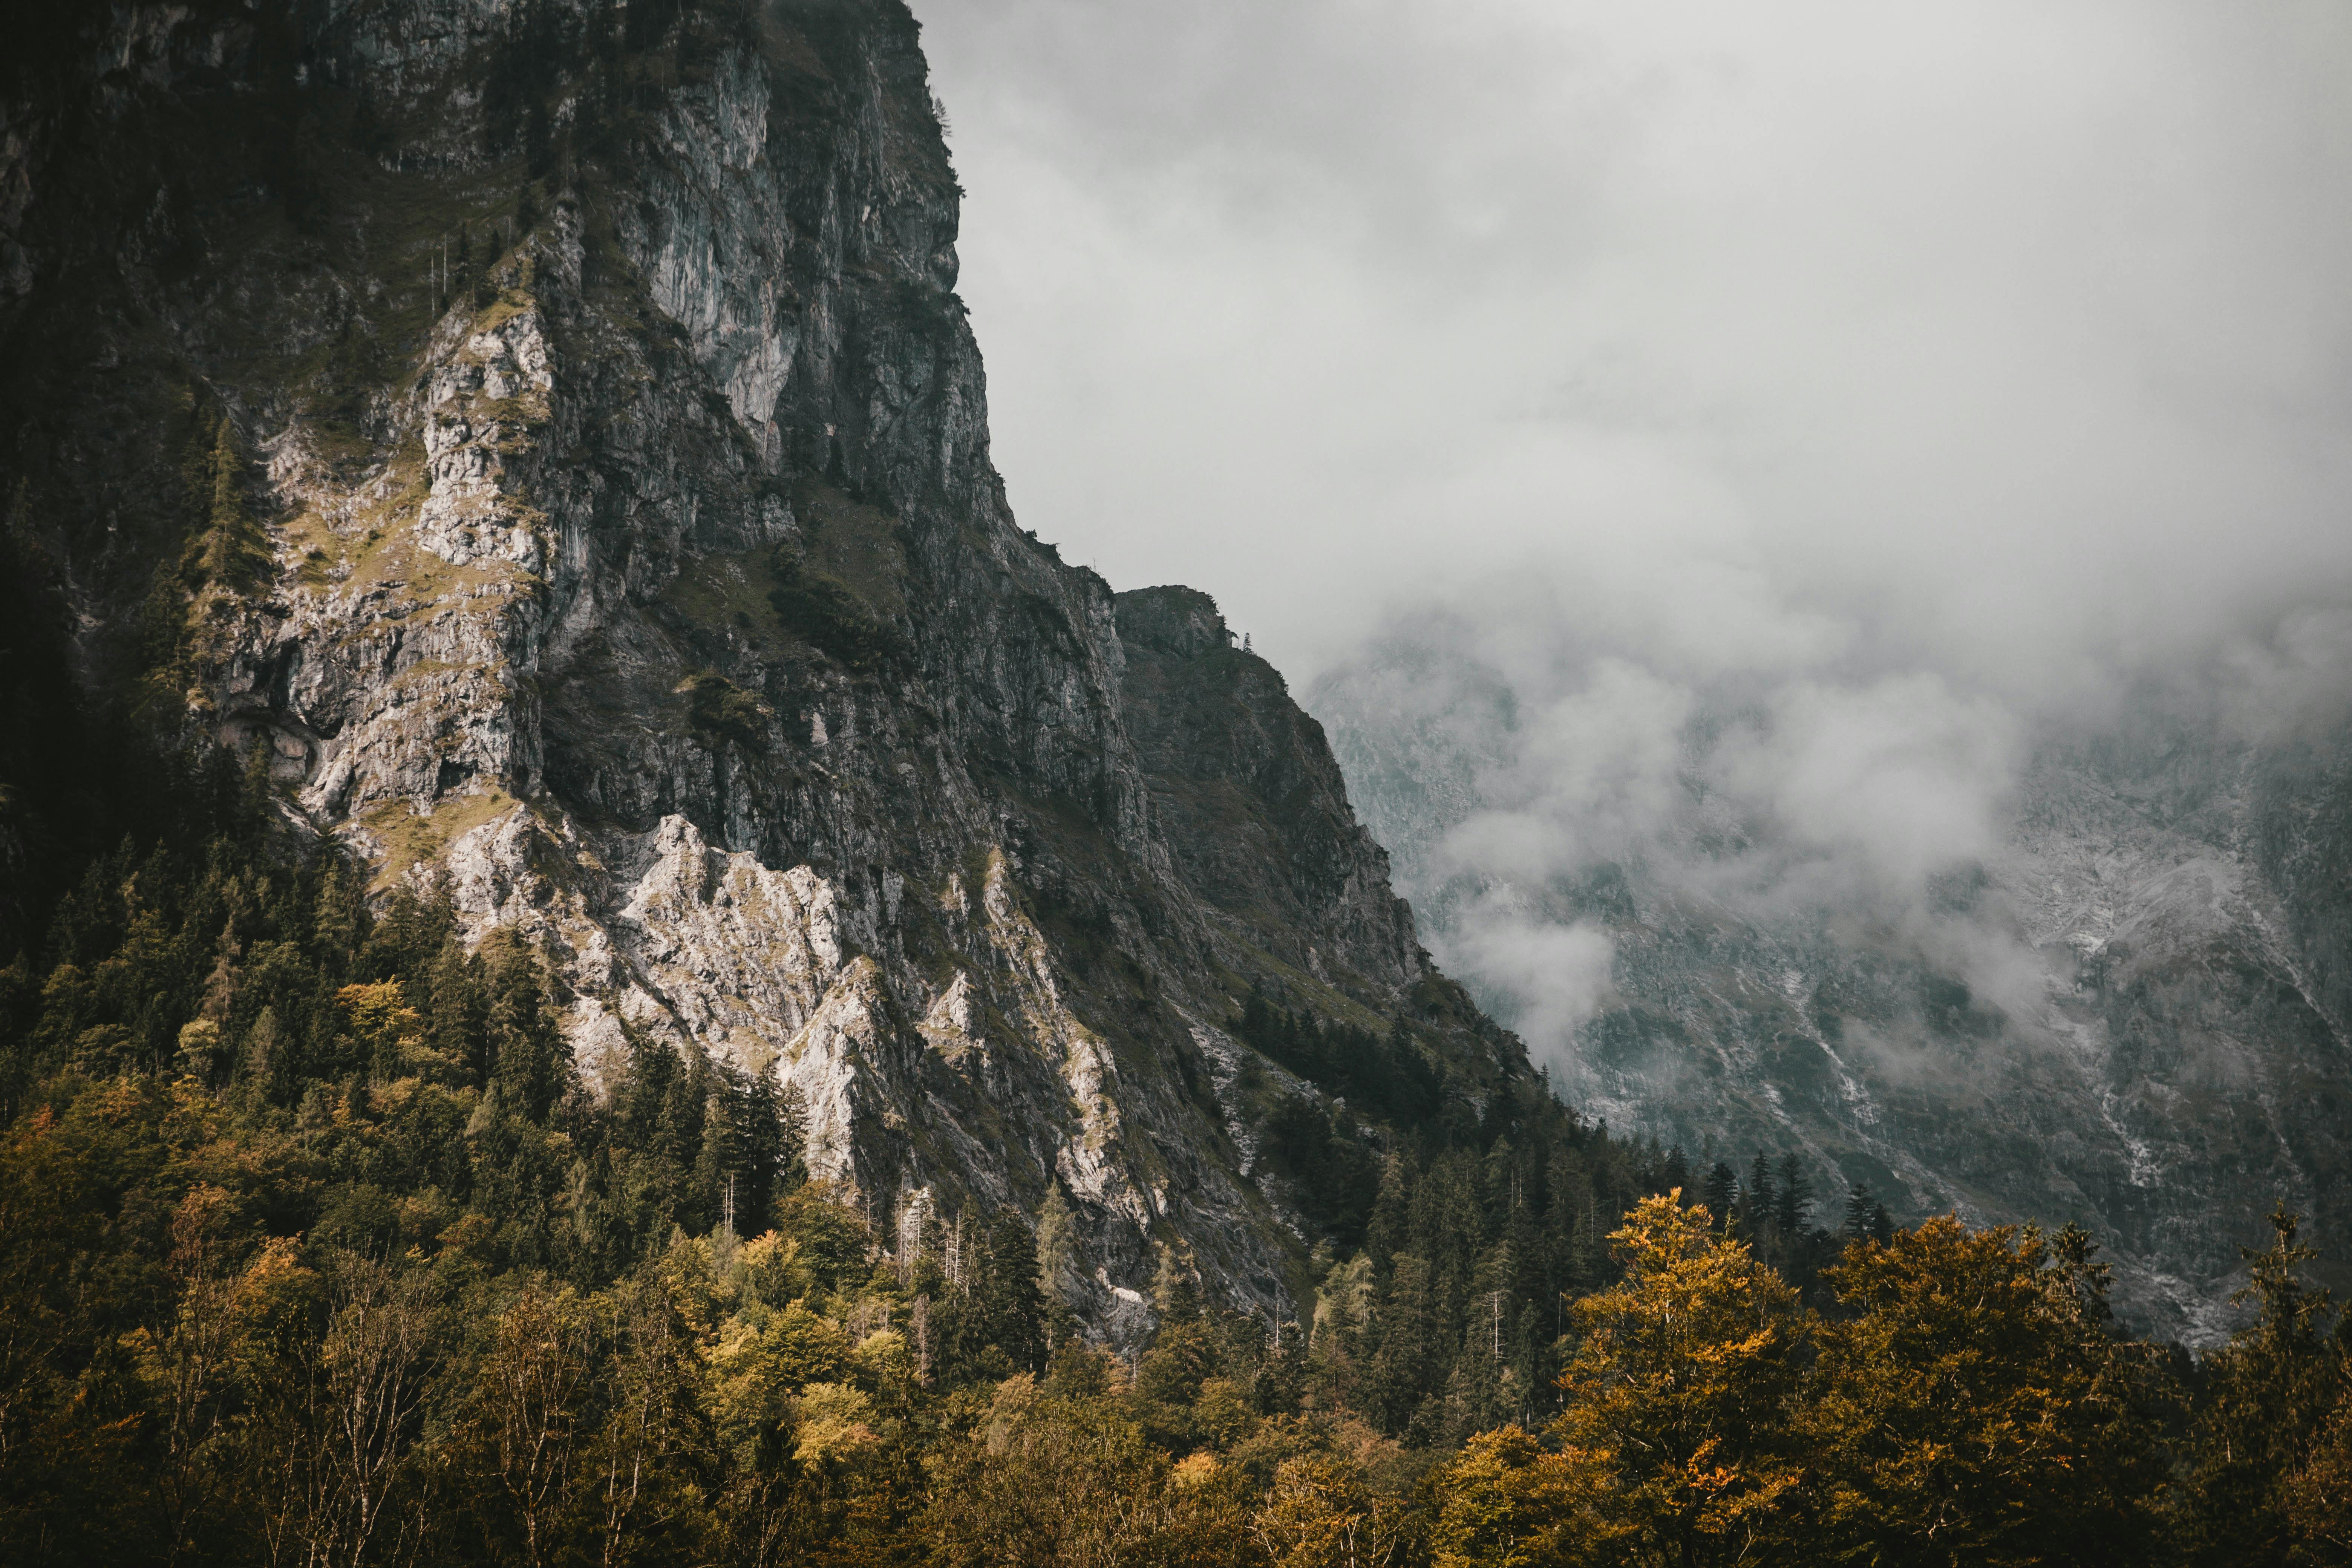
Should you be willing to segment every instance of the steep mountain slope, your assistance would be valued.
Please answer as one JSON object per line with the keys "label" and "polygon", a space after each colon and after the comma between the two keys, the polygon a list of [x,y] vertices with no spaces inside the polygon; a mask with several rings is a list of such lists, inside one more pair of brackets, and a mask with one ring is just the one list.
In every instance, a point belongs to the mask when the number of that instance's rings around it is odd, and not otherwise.
{"label": "steep mountain slope", "polygon": [[[373,864],[377,886],[441,884],[474,932],[512,924],[554,955],[575,1058],[590,1079],[644,1035],[686,1040],[801,1092],[814,1173],[851,1184],[889,1235],[971,1204],[1050,1214],[1046,1264],[1072,1304],[1112,1330],[1137,1321],[1161,1250],[1186,1248],[1224,1295],[1270,1305],[1297,1295],[1305,1245],[1275,1184],[1247,1167],[1254,1055],[1223,1032],[1250,985],[1355,1028],[1397,1028],[1465,1100],[1528,1070],[1523,1056],[1428,964],[1321,738],[1263,662],[1236,651],[1207,597],[1177,588],[1119,596],[1016,526],[989,461],[982,366],[953,289],[958,198],[910,16],[893,0],[511,6],[490,0],[383,0],[356,7],[208,5],[67,14],[16,67],[0,153],[0,356],[10,531],[71,607],[74,680],[100,718],[266,753],[295,828],[337,834]],[[13,853],[46,830],[17,801],[5,827]]]}
{"label": "steep mountain slope", "polygon": [[1517,876],[1454,830],[1524,806],[1509,792],[1528,736],[1507,679],[1444,647],[1414,645],[1328,679],[1313,694],[1370,826],[1391,848],[1435,949],[1506,1023],[1536,1018],[1539,986],[1495,964],[1477,973],[1475,920],[1504,908],[1527,929],[1599,933],[1607,972],[1566,1040],[1530,1036],[1531,1047],[1564,1061],[1569,1093],[1613,1122],[1684,1145],[1697,1170],[1720,1158],[1743,1173],[1757,1149],[1798,1151],[1831,1206],[1861,1183],[1907,1219],[1954,1207],[1971,1219],[2085,1223],[2109,1249],[2123,1309],[2145,1328],[2207,1343],[2225,1333],[2242,1243],[2259,1242],[2263,1215],[2284,1198],[2336,1253],[2352,1232],[2352,1048],[2343,991],[2346,806],[2352,795],[2344,730],[2324,726],[2261,743],[2236,738],[2217,714],[2152,698],[2110,733],[2048,739],[2007,804],[2000,853],[1938,875],[1923,904],[1827,903],[1807,892],[1802,861],[1774,849],[1775,825],[1751,803],[1709,789],[1711,744],[1754,717],[1705,710],[1685,729],[1675,803],[1654,831],[1624,838],[1589,822],[1591,850],[1554,875]]}

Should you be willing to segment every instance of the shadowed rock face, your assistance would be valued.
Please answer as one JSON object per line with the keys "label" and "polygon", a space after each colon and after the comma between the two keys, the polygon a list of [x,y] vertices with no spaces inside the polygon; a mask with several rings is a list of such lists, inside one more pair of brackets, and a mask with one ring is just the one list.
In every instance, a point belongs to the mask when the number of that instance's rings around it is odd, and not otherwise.
{"label": "shadowed rock face", "polygon": [[1211,906],[1226,930],[1320,979],[1347,971],[1392,987],[1416,983],[1423,965],[1408,908],[1389,890],[1387,855],[1353,817],[1343,781],[1320,726],[1293,702],[1280,676],[1264,660],[1235,648],[1212,600],[1192,589],[1161,586],[1117,595],[1116,620],[1126,659],[1124,684],[1128,722],[1181,876]]}
{"label": "shadowed rock face", "polygon": [[[1159,1247],[1183,1243],[1227,1295],[1267,1302],[1294,1291],[1301,1245],[1236,1153],[1248,1118],[1222,1025],[1252,979],[1328,1016],[1408,1023],[1467,1094],[1527,1064],[1430,969],[1322,739],[1264,662],[1234,652],[1208,597],[1176,588],[1119,597],[1015,526],[988,458],[982,365],[953,289],[958,200],[909,15],[889,0],[688,9],[649,32],[608,7],[392,0],[362,10],[132,7],[22,73],[0,151],[0,390],[9,405],[8,482],[82,613],[82,671],[95,695],[137,692],[153,721],[238,746],[261,741],[299,815],[373,860],[379,882],[442,879],[475,932],[506,921],[546,943],[569,1001],[574,1055],[592,1079],[634,1031],[674,1037],[798,1086],[807,1100],[815,1173],[854,1184],[877,1209],[1066,1203],[1049,1264],[1074,1305],[1114,1332],[1134,1324]],[[179,595],[154,570],[205,533],[180,465],[224,416],[251,463],[243,489],[259,531],[245,578]],[[141,626],[184,627],[168,657]]]}
{"label": "shadowed rock face", "polygon": [[[1741,894],[1719,847],[1750,829],[1706,820],[1696,800],[1643,851],[1509,889],[1460,870],[1441,848],[1447,833],[1488,806],[1482,782],[1509,775],[1519,733],[1511,689],[1494,671],[1454,667],[1444,651],[1409,647],[1331,679],[1315,693],[1370,826],[1390,847],[1440,956],[1468,952],[1465,913],[1500,892],[1540,924],[1596,927],[1609,941],[1606,992],[1568,1040],[1530,1042],[1565,1056],[1568,1091],[1613,1123],[1684,1145],[1697,1170],[1719,1157],[1744,1173],[1756,1150],[1798,1152],[1832,1218],[1849,1182],[1864,1184],[1906,1220],[1951,1208],[1974,1220],[2085,1224],[2116,1266],[2119,1308],[2142,1328],[2206,1343],[2227,1334],[2242,1245],[2261,1242],[2271,1206],[2284,1199],[2338,1259],[2352,1246],[2352,1020],[2344,977],[2352,943],[2352,742],[2339,723],[2252,742],[2192,707],[2150,698],[2106,734],[2046,736],[2008,803],[2000,851],[1941,878],[1925,906],[1881,911]],[[1473,994],[1507,1023],[1524,1016],[1528,998],[1507,984],[1473,978]],[[1444,693],[1442,710],[1414,700],[1415,691]]]}

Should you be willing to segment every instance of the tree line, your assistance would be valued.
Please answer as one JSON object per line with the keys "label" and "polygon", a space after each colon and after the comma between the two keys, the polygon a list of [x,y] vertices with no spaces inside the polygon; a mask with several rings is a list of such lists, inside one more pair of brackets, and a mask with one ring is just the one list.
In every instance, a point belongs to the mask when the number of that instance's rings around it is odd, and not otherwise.
{"label": "tree line", "polygon": [[2195,1367],[2116,1331],[2107,1303],[2107,1272],[2083,1230],[1970,1229],[1951,1217],[1851,1241],[1822,1272],[1835,1310],[1816,1313],[1753,1249],[1675,1196],[1643,1199],[1612,1237],[1627,1270],[1620,1282],[1574,1303],[1575,1348],[1560,1378],[1563,1410],[1535,1433],[1512,1424],[1477,1436],[1432,1478],[1431,1553],[1435,1563],[2323,1563],[2352,1559],[2352,1390],[2344,1320],[2300,1276],[2314,1252],[2299,1242],[2294,1216],[2275,1214],[2273,1245],[2250,1253],[2254,1322]]}
{"label": "tree line", "polygon": [[131,831],[59,873],[0,991],[0,1554],[13,1562],[1135,1563],[2343,1563],[2352,1552],[2352,1435],[2344,1319],[2302,1279],[2312,1257],[2288,1215],[2252,1262],[2252,1322],[2231,1345],[2195,1360],[2119,1332],[2089,1238],[1931,1221],[1902,1230],[1864,1193],[1825,1230],[1793,1159],[1691,1173],[1682,1154],[1612,1138],[1530,1079],[1474,1099],[1398,1027],[1376,1033],[1245,1000],[1240,1031],[1273,1062],[1260,1159],[1317,1245],[1298,1300],[1274,1312],[1207,1299],[1181,1249],[1164,1249],[1146,1340],[1095,1344],[1045,1287],[1050,1213],[877,1214],[806,1174],[798,1108],[772,1079],[639,1034],[595,1092],[570,1059],[541,954],[502,931],[468,949],[446,902],[410,889],[375,897],[333,845],[289,837],[265,760],[211,752],[150,759],[105,820]]}

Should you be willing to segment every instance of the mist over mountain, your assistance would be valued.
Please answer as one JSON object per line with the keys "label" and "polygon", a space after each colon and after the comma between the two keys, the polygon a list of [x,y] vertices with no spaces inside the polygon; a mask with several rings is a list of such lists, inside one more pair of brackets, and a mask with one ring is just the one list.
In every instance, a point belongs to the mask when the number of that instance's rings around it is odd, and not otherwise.
{"label": "mist over mountain", "polygon": [[[969,178],[992,199],[965,247],[975,319],[1011,330],[997,360],[1000,448],[1019,455],[1024,515],[1108,571],[1185,555],[1228,563],[1234,623],[1296,668],[1436,953],[1612,1117],[1731,1157],[1795,1140],[1826,1184],[1865,1179],[1911,1209],[2085,1218],[2132,1258],[2134,1310],[2195,1338],[2269,1202],[2329,1203],[2344,1065],[2341,931],[2328,914],[2352,628],[2352,313],[2334,279],[2352,216],[2352,106],[2336,90],[2352,37],[2328,7],[2000,6],[1936,15],[1863,8],[1383,6],[1377,19],[1303,3],[1134,14],[1060,4],[942,9],[933,36]],[[2177,965],[2165,1007],[2117,999]]]}
{"label": "mist over mountain", "polygon": [[995,337],[996,437],[1025,519],[1121,580],[1168,580],[1213,562],[1230,614],[1284,665],[1309,677],[1427,599],[1538,619],[1533,644],[1625,651],[1675,676],[1927,669],[2026,707],[2101,702],[2152,668],[2267,637],[2301,606],[2343,605],[2352,553],[2342,521],[2352,320],[2334,265],[2352,230],[2352,110],[2335,89],[2352,45],[2340,10],[2296,5],[2226,16],[2192,5],[2000,5],[1931,15],[1822,4],[1766,17],[1743,8],[1387,5],[1372,19],[1314,2],[1139,11],[1043,1],[937,11],[927,32],[973,205],[960,287]]}
{"label": "mist over mountain", "polygon": [[1440,959],[1524,1037],[1574,1099],[1628,1126],[1742,1170],[1755,1149],[1801,1148],[1827,1194],[1862,1184],[1906,1215],[1937,1212],[2092,1226],[2123,1266],[2126,1307],[2139,1320],[2202,1343],[2221,1336],[2254,1216],[2281,1199],[2329,1225],[2343,1223],[2344,1114],[2352,1099],[2346,1006],[2347,731],[2340,700],[2304,704],[2282,694],[2345,690],[2340,667],[2242,669],[2197,687],[2146,685],[2099,727],[2032,721],[1923,672],[1870,682],[1682,685],[1623,658],[1506,665],[1469,621],[1402,626],[1365,663],[1324,678],[1310,696]]}

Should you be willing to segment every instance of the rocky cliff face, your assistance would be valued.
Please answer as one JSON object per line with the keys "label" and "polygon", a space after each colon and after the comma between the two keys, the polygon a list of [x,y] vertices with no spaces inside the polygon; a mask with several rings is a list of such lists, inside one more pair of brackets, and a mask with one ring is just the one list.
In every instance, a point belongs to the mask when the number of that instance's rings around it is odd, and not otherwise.
{"label": "rocky cliff face", "polygon": [[[439,880],[476,932],[507,922],[547,944],[569,1005],[574,1058],[590,1079],[636,1034],[667,1034],[798,1088],[809,1112],[811,1167],[867,1197],[885,1228],[973,1204],[1048,1214],[1048,1264],[1071,1303],[1113,1332],[1137,1319],[1160,1248],[1185,1247],[1225,1294],[1266,1302],[1294,1292],[1302,1239],[1248,1166],[1250,1054],[1222,1031],[1248,983],[1360,1026],[1400,1018],[1465,1095],[1525,1068],[1429,966],[1322,740],[1265,663],[1234,650],[1210,600],[1182,588],[1121,595],[1016,527],[989,460],[982,365],[953,291],[958,201],[911,17],[893,0],[612,5],[415,0],[304,7],[125,6],[85,25],[63,20],[16,74],[0,148],[0,304],[12,524],[52,561],[79,617],[75,654],[92,700],[137,700],[148,722],[268,752],[293,814],[368,858],[380,887]],[[208,493],[185,480],[205,449],[246,464]]]}
{"label": "rocky cliff face", "polygon": [[[2000,852],[1937,877],[1925,903],[1899,909],[1821,903],[1795,878],[1759,893],[1741,870],[1771,828],[1693,786],[1654,834],[1549,877],[1515,878],[1448,848],[1448,834],[1512,803],[1496,795],[1524,743],[1510,683],[1438,647],[1407,647],[1333,678],[1315,693],[1370,826],[1391,848],[1441,957],[1468,956],[1478,940],[1465,920],[1500,900],[1539,930],[1580,927],[1605,939],[1606,978],[1566,1039],[1529,1039],[1565,1065],[1568,1092],[1622,1127],[1682,1144],[1698,1170],[1721,1158],[1744,1174],[1756,1150],[1798,1152],[1830,1209],[1858,1182],[1907,1219],[1952,1208],[1973,1219],[2085,1223],[2117,1265],[2120,1306],[2143,1328],[2203,1343],[2226,1334],[2241,1245],[2261,1240],[2262,1216],[2284,1199],[2338,1258],[2352,1236],[2352,1034],[2343,985],[2352,771],[2339,724],[2248,740],[2210,712],[2153,698],[2105,733],[2046,736],[2004,808]],[[1531,1016],[1532,988],[1492,972],[1471,986],[1507,1023]],[[1708,725],[1736,726],[1740,716],[1702,711],[1685,735],[1686,759],[1703,759]]]}

